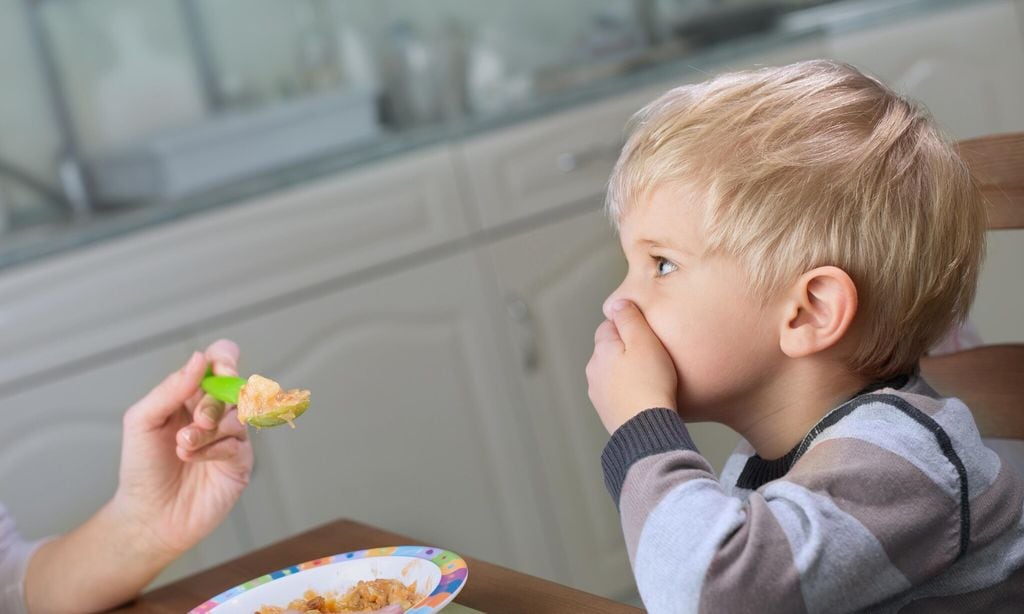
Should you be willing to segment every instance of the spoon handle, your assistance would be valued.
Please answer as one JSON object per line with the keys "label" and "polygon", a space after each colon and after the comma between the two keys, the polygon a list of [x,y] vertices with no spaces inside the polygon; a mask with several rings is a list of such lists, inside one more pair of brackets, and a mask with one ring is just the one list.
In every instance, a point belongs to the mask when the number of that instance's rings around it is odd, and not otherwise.
{"label": "spoon handle", "polygon": [[234,404],[238,404],[238,396],[241,388],[247,381],[241,377],[229,376],[222,376],[207,374],[201,382],[201,388],[210,396],[225,403]]}

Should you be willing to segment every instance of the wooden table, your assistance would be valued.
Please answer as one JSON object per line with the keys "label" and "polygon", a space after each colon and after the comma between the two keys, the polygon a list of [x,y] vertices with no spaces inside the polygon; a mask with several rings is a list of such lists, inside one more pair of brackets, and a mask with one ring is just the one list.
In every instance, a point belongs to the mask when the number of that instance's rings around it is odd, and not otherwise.
{"label": "wooden table", "polygon": [[[419,541],[356,522],[342,519],[297,535],[147,593],[116,612],[181,614],[221,592],[255,577],[302,562],[337,553],[386,546],[411,544],[426,545]],[[639,609],[506,568],[471,558],[460,552],[468,562],[469,576],[466,585],[456,598],[455,603],[488,613],[525,612],[538,614],[575,612],[636,614]]]}

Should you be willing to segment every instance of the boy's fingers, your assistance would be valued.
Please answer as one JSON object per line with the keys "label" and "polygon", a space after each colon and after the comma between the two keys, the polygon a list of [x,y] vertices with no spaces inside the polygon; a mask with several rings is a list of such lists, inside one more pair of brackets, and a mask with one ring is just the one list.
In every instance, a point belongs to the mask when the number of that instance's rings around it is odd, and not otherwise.
{"label": "boy's fingers", "polygon": [[618,333],[626,345],[640,341],[653,334],[644,316],[635,304],[627,300],[619,300],[612,307],[613,321]]}
{"label": "boy's fingers", "polygon": [[595,332],[595,337],[594,339],[595,345],[609,341],[620,341],[620,336],[615,324],[615,323],[610,320],[606,320],[598,326]]}
{"label": "boy's fingers", "polygon": [[205,362],[202,354],[194,352],[185,365],[180,369],[167,377],[129,410],[129,416],[146,428],[161,427],[171,415],[180,410],[198,388],[199,382],[205,370]]}
{"label": "boy's fingers", "polygon": [[219,339],[206,348],[205,355],[206,359],[210,364],[214,374],[219,375],[223,375],[238,376],[237,366],[240,352],[238,345],[233,341],[225,339]]}

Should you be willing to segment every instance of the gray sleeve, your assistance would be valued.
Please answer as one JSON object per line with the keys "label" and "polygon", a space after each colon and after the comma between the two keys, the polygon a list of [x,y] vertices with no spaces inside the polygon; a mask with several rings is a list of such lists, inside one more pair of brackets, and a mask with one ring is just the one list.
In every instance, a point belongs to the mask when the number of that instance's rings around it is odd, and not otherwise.
{"label": "gray sleeve", "polygon": [[754,602],[764,611],[846,611],[868,607],[930,580],[954,563],[965,535],[960,504],[967,485],[945,455],[935,432],[890,404],[873,399],[824,431],[784,477],[764,485],[745,499],[730,495],[695,449],[681,418],[668,410],[647,410],[615,432],[605,451],[604,468],[609,490],[619,506],[623,530],[640,594],[651,612],[741,612]]}

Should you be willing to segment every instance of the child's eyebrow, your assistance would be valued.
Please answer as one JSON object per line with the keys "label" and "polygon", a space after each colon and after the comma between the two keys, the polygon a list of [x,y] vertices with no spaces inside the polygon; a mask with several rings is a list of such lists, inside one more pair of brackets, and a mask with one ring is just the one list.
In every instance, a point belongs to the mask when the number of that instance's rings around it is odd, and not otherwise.
{"label": "child's eyebrow", "polygon": [[681,252],[692,257],[693,253],[690,250],[680,245],[676,242],[670,239],[661,237],[653,238],[638,239],[636,243],[642,247],[662,247]]}

